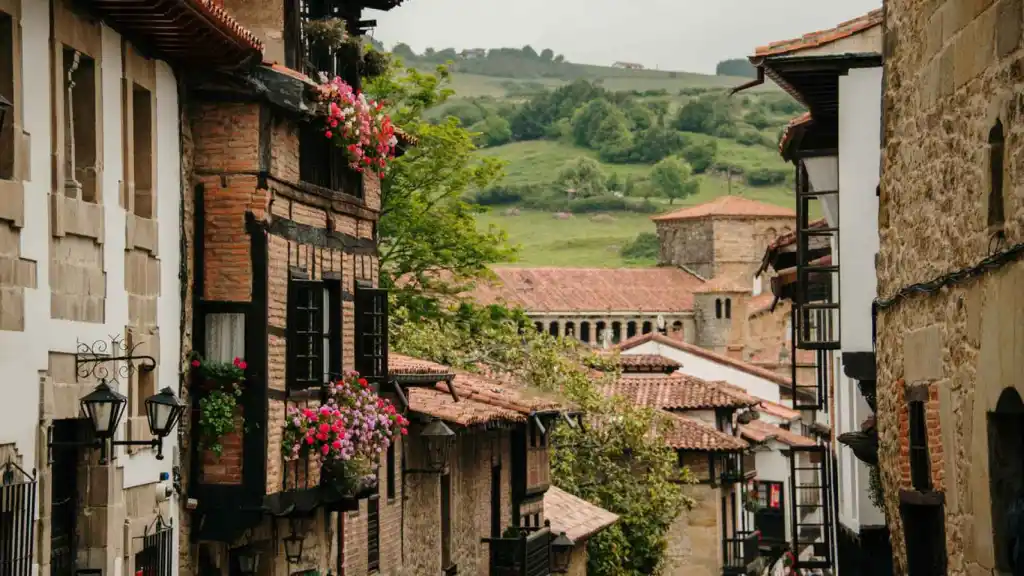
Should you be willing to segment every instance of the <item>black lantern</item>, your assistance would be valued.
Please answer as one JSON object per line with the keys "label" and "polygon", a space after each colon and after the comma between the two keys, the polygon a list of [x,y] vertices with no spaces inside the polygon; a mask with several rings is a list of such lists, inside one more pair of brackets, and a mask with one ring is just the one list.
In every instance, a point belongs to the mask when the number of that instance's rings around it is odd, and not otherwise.
{"label": "black lantern", "polygon": [[296,564],[301,561],[304,541],[304,538],[296,533],[295,526],[293,523],[291,535],[283,539],[286,559],[289,564]]}
{"label": "black lantern", "polygon": [[165,387],[163,390],[145,400],[146,412],[151,433],[158,438],[164,438],[168,436],[178,421],[184,409],[184,404],[177,398],[169,387]]}
{"label": "black lantern", "polygon": [[252,576],[256,574],[260,557],[260,552],[251,546],[247,545],[237,551],[237,560],[240,573],[246,576]]}
{"label": "black lantern", "polygon": [[567,537],[566,532],[561,532],[551,543],[552,572],[557,573],[567,573],[571,559],[572,551],[575,545],[574,541]]}
{"label": "black lantern", "polygon": [[455,439],[455,434],[442,420],[434,420],[427,425],[421,433],[427,453],[427,463],[430,470],[436,472],[442,472],[447,466],[449,453]]}
{"label": "black lantern", "polygon": [[123,415],[127,401],[126,397],[112,389],[104,379],[94,390],[80,400],[81,405],[92,425],[96,437],[103,441],[112,438]]}

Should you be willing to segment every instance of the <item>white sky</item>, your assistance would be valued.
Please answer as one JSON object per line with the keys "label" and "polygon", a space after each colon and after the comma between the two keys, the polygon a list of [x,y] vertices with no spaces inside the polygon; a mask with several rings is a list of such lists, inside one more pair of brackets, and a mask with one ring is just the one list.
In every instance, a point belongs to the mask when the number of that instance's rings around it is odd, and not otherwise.
{"label": "white sky", "polygon": [[831,27],[881,6],[881,0],[407,0],[389,13],[366,12],[364,18],[375,18],[379,25],[372,35],[390,48],[397,42],[405,42],[420,54],[427,46],[437,49],[520,47],[529,44],[538,51],[548,47],[573,62],[608,65],[615,61],[639,62],[649,68],[712,73],[719,60],[749,56],[757,46]]}

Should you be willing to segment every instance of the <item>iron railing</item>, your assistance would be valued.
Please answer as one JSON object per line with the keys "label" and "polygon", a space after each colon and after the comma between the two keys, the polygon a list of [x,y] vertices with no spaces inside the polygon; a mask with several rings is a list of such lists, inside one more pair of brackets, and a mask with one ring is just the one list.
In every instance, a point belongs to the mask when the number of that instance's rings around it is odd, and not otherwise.
{"label": "iron railing", "polygon": [[[832,470],[834,463],[827,447],[819,445],[810,447],[792,447],[790,454],[791,499],[793,531],[792,536],[792,548],[797,558],[796,569],[831,569],[834,558],[834,512],[832,494],[833,479]],[[797,482],[797,478],[807,478],[809,475],[811,482]],[[813,548],[810,555],[803,554],[804,549]]]}
{"label": "iron railing", "polygon": [[730,575],[747,574],[760,555],[760,534],[756,532],[738,532],[735,538],[723,538],[723,574]]}
{"label": "iron railing", "polygon": [[32,572],[34,536],[34,514],[37,482],[33,474],[29,474],[12,461],[8,461],[3,467],[2,480],[0,487],[0,576],[30,576]]}
{"label": "iron railing", "polygon": [[147,529],[145,535],[135,538],[142,541],[142,548],[135,556],[135,576],[171,576],[173,563],[173,546],[175,535],[173,523],[165,523],[159,515],[153,526]]}

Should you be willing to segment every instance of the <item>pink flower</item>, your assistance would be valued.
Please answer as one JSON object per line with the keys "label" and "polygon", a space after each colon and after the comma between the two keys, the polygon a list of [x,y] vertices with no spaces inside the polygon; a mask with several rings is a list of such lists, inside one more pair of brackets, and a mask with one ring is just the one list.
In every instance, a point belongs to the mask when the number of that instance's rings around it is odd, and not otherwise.
{"label": "pink flower", "polygon": [[401,435],[405,436],[406,434],[407,436],[408,432],[406,428],[402,428],[401,431]]}
{"label": "pink flower", "polygon": [[245,370],[247,367],[247,363],[243,360],[241,360],[238,365],[238,368],[242,370]]}
{"label": "pink flower", "polygon": [[306,442],[308,445],[312,445],[314,442],[314,438],[311,436],[307,436],[306,438]]}
{"label": "pink flower", "polygon": [[327,139],[331,139],[333,136],[332,132],[329,130],[327,130],[324,135]]}
{"label": "pink flower", "polygon": [[193,361],[192,359],[191,365],[193,368],[197,368],[200,367],[200,361],[195,359]]}
{"label": "pink flower", "polygon": [[330,450],[330,446],[325,444],[321,448],[321,452],[325,455],[327,455],[328,454]]}

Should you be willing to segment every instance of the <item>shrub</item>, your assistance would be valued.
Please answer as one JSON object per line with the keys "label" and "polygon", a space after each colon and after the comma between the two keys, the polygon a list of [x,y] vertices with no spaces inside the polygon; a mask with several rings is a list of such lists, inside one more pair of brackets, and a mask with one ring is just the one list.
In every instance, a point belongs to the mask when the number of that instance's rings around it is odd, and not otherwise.
{"label": "shrub", "polygon": [[746,173],[746,181],[749,186],[767,186],[778,185],[784,183],[788,175],[789,171],[784,169],[762,168],[757,168]]}
{"label": "shrub", "polygon": [[660,245],[658,237],[655,233],[640,233],[631,241],[621,247],[620,254],[623,258],[631,260],[653,260],[658,258]]}
{"label": "shrub", "polygon": [[498,185],[478,192],[472,197],[471,201],[476,204],[484,206],[492,206],[514,204],[520,202],[523,198],[524,187],[502,185]]}
{"label": "shrub", "polygon": [[768,146],[772,146],[772,143],[759,132],[755,130],[742,130],[736,137],[736,141],[742,144],[753,146],[755,145]]}
{"label": "shrub", "polygon": [[626,198],[610,195],[603,195],[576,199],[567,202],[568,208],[570,212],[578,214],[602,212],[623,212],[654,213],[658,211],[658,207],[649,201],[632,198]]}

